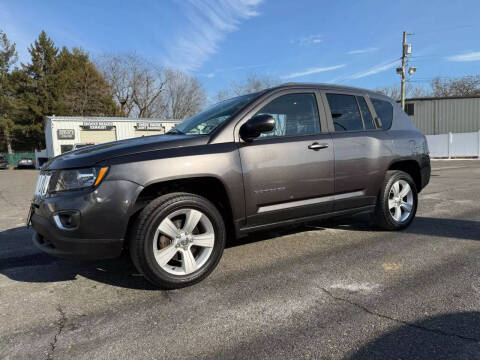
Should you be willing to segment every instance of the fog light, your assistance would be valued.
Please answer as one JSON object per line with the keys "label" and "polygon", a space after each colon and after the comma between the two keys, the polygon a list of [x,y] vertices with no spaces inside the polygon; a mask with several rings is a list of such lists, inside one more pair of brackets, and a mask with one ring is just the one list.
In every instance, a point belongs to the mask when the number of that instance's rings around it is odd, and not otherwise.
{"label": "fog light", "polygon": [[55,223],[59,229],[64,230],[73,230],[78,228],[80,221],[80,213],[77,211],[63,211],[58,213],[53,216]]}

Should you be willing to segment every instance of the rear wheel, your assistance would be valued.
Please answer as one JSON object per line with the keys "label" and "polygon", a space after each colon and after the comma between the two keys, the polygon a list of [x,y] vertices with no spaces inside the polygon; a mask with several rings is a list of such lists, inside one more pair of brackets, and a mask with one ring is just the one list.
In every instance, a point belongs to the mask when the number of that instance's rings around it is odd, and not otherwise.
{"label": "rear wheel", "polygon": [[205,198],[193,194],[183,193],[172,193],[160,197],[151,202],[141,213],[136,221],[130,243],[130,250],[132,259],[138,270],[154,285],[167,289],[172,289],[191,285],[204,279],[217,265],[223,252],[225,244],[225,228],[223,220],[215,206]]}
{"label": "rear wheel", "polygon": [[400,230],[406,228],[411,222],[415,216],[417,208],[418,196],[416,186],[410,175],[402,171],[387,171],[377,202],[375,213],[376,222],[381,227],[388,230]]}

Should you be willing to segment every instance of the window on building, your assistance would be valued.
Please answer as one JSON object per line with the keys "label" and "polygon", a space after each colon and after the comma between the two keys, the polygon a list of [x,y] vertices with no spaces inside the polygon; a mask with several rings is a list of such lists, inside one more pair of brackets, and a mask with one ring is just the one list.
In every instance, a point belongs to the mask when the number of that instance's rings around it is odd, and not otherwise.
{"label": "window on building", "polygon": [[358,131],[363,130],[363,125],[358,106],[355,97],[351,95],[331,94],[326,94],[330,109],[335,131],[337,132],[354,131]]}
{"label": "window on building", "polygon": [[406,106],[406,110],[405,108],[407,115],[412,116],[414,116],[414,103],[407,103]]}
{"label": "window on building", "polygon": [[371,98],[371,100],[377,114],[377,115],[380,119],[382,126],[383,129],[388,129],[391,127],[393,119],[393,107],[391,103],[387,101]]}
{"label": "window on building", "polygon": [[60,146],[61,150],[61,154],[66,153],[64,152],[72,151],[73,149],[73,145],[69,144],[65,145],[62,145]]}
{"label": "window on building", "polygon": [[375,124],[374,124],[372,115],[369,109],[365,99],[364,97],[359,96],[357,98],[361,112],[363,118],[364,124],[366,129],[376,129]]}
{"label": "window on building", "polygon": [[262,133],[260,137],[293,136],[315,134],[320,133],[320,124],[315,94],[301,93],[295,93],[281,96],[275,99],[261,109],[256,115],[261,114],[271,114],[275,120],[275,129],[267,133]]}

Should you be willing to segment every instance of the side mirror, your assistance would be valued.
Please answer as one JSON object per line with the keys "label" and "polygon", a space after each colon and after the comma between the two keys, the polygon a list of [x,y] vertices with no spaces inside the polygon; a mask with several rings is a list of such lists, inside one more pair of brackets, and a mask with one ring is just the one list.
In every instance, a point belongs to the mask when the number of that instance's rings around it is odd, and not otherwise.
{"label": "side mirror", "polygon": [[251,142],[255,138],[259,137],[261,133],[269,132],[275,129],[275,120],[271,115],[267,114],[261,114],[253,117],[241,126],[240,131],[240,136],[243,140],[247,142]]}

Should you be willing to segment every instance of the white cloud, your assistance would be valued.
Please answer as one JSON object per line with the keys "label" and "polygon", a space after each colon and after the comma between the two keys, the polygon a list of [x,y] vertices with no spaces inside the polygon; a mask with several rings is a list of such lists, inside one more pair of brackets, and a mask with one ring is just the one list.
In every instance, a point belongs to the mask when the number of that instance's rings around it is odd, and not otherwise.
{"label": "white cloud", "polygon": [[354,74],[346,77],[345,79],[348,80],[353,80],[362,78],[370,76],[390,69],[396,67],[400,66],[400,62],[399,58],[394,60],[390,60],[376,65],[368,69]]}
{"label": "white cloud", "polygon": [[164,58],[166,65],[173,66],[188,71],[194,71],[200,67],[209,57],[217,52],[219,43],[225,38],[227,34],[236,30],[241,22],[248,19],[259,15],[257,8],[263,0],[218,0],[214,1],[196,0],[182,1],[181,4],[188,22],[188,26],[181,35],[171,41],[172,46],[167,49],[167,56]]}
{"label": "white cloud", "polygon": [[301,72],[296,72],[281,77],[284,79],[289,79],[318,73],[330,71],[342,68],[346,65],[344,64],[339,64],[341,65],[336,65],[327,67],[323,67],[311,68]]}
{"label": "white cloud", "polygon": [[362,54],[372,52],[379,50],[378,48],[374,47],[368,47],[370,48],[360,49],[352,50],[347,52],[347,54],[351,55]]}
{"label": "white cloud", "polygon": [[322,36],[317,34],[318,35],[312,35],[295,40],[293,40],[290,42],[294,44],[305,45],[318,44],[324,41]]}
{"label": "white cloud", "polygon": [[480,61],[480,51],[476,51],[478,52],[473,52],[461,54],[459,54],[447,57],[448,62],[449,61],[458,62],[463,62]]}

